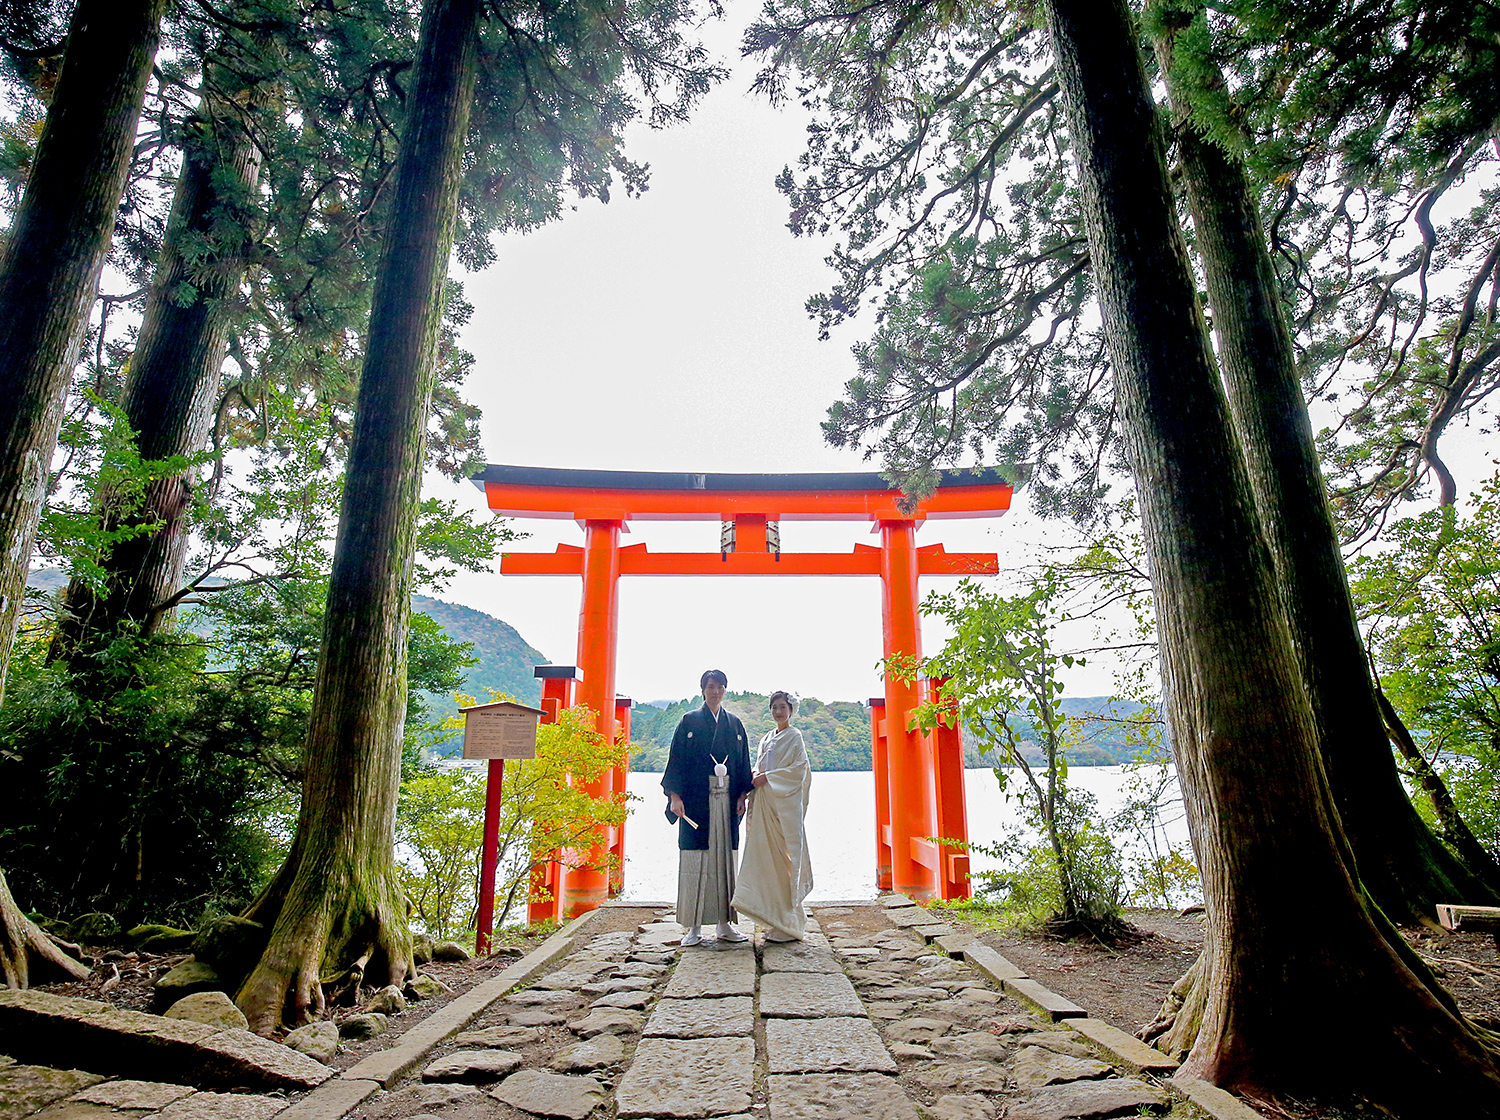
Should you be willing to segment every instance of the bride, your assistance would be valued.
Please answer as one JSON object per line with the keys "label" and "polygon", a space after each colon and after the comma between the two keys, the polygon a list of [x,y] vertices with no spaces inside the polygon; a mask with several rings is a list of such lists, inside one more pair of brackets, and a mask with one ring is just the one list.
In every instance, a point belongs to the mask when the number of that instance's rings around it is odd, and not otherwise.
{"label": "bride", "polygon": [[734,909],[767,929],[767,941],[801,940],[806,931],[806,915],[802,904],[814,884],[803,819],[810,794],[811,768],[800,731],[790,724],[796,700],[786,691],[777,691],[770,697],[770,710],[777,727],[762,737],[755,766],[742,863],[732,904]]}

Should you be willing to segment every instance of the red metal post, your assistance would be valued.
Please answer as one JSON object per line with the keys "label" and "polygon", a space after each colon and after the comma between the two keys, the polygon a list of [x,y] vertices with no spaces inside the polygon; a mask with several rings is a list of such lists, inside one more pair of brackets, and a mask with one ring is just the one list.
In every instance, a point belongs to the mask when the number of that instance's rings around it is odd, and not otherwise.
{"label": "red metal post", "polygon": [[[618,615],[619,537],[623,522],[617,520],[586,520],[582,573],[583,585],[579,624],[578,663],[584,674],[577,700],[597,714],[599,731],[610,741],[614,741],[614,689]],[[574,865],[565,871],[563,887],[563,917],[571,918],[596,909],[607,900],[609,884],[607,858],[610,842],[607,825],[601,827],[590,850],[574,853]],[[593,798],[605,796],[611,787],[609,773],[581,786]]]}
{"label": "red metal post", "polygon": [[[528,911],[528,922],[532,924],[560,920],[562,912],[562,852],[553,852],[533,873]],[[545,714],[540,719],[541,724],[555,724],[561,712],[572,706],[577,681],[581,674],[576,667],[547,665],[534,668],[534,675],[542,679],[541,705]]]}
{"label": "red metal post", "polygon": [[[937,898],[940,860],[931,838],[935,830],[934,778],[929,750],[920,731],[908,729],[909,716],[921,701],[921,688],[916,681],[904,681],[888,669],[885,676],[887,744],[890,787],[892,870],[892,888],[920,902]],[[900,656],[913,659],[921,658],[920,623],[918,613],[918,562],[914,520],[881,521],[884,648],[887,660]]]}
{"label": "red metal post", "polygon": [[871,724],[872,762],[875,796],[876,886],[878,890],[892,890],[891,847],[890,779],[888,760],[888,745],[885,716],[886,702],[884,696],[869,699]]}
{"label": "red metal post", "polygon": [[485,814],[482,847],[480,890],[477,919],[476,950],[479,955],[489,955],[492,940],[500,810],[504,771],[504,759],[490,759],[488,765]]}
{"label": "red metal post", "polygon": [[[935,777],[937,837],[967,844],[967,820],[961,728],[955,705],[947,704],[932,735]],[[940,848],[942,863],[939,886],[943,899],[969,898],[970,894],[968,853],[962,848],[945,845]],[[943,678],[927,681],[932,701],[939,704]]]}
{"label": "red metal post", "polygon": [[[613,771],[611,777],[611,788],[613,793],[624,794],[628,792],[629,748],[630,743],[632,699],[617,696],[615,702],[615,717],[618,730],[618,741],[627,749],[621,762]],[[616,861],[610,872],[609,894],[612,898],[623,892],[624,882],[625,839],[625,821],[613,826],[610,851]]]}

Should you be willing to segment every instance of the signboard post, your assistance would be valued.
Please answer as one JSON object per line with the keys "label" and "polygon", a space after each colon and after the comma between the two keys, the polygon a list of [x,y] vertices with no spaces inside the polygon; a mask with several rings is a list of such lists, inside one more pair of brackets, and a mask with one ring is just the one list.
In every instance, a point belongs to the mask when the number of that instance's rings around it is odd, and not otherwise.
{"label": "signboard post", "polygon": [[480,885],[477,920],[476,951],[485,956],[490,952],[493,930],[495,883],[498,858],[499,818],[505,759],[535,759],[537,726],[542,710],[508,701],[501,701],[462,709],[465,717],[463,758],[488,760]]}

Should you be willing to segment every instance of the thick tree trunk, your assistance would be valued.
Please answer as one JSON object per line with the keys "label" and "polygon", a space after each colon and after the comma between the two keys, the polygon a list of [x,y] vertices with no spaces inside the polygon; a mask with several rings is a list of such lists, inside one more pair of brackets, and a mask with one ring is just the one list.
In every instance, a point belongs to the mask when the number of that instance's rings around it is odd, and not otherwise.
{"label": "thick tree trunk", "polygon": [[73,17],[63,65],[22,200],[0,256],[0,425],[0,698],[18,621],[30,559],[69,382],[89,316],[131,159],[137,126],[167,0],[80,0]]}
{"label": "thick tree trunk", "polygon": [[424,5],[417,64],[398,162],[394,203],[377,273],[329,594],[322,654],[305,749],[306,776],[296,838],[286,864],[248,913],[272,930],[266,951],[236,999],[254,1030],[267,1034],[285,1019],[300,1021],[324,1004],[319,980],[357,970],[382,984],[402,981],[412,967],[410,937],[394,865],[394,824],[406,699],[406,646],[416,521],[443,288],[453,238],[464,143],[477,75],[480,0],[428,0]]}
{"label": "thick tree trunk", "polygon": [[[207,447],[232,321],[232,310],[246,267],[252,209],[261,166],[261,149],[243,118],[245,112],[220,94],[206,97],[185,128],[185,153],[160,259],[120,401],[144,460],[196,455]],[[68,586],[50,657],[70,662],[113,638],[122,622],[132,623],[139,634],[152,634],[169,615],[168,604],[181,585],[188,544],[193,477],[187,472],[165,476],[149,484],[139,502],[123,508],[118,495],[100,494],[101,520],[104,528],[156,524],[158,529],[118,543],[101,563],[106,573],[105,592],[98,596],[80,579]],[[271,92],[258,86],[239,97],[252,114]],[[190,302],[181,302],[185,287],[195,292]]]}
{"label": "thick tree trunk", "polygon": [[1259,517],[1269,540],[1278,583],[1312,708],[1323,761],[1363,885],[1389,918],[1401,924],[1434,923],[1437,902],[1500,903],[1493,890],[1436,839],[1416,812],[1402,786],[1379,709],[1328,503],[1309,414],[1300,388],[1294,349],[1278,300],[1278,285],[1244,166],[1187,122],[1190,101],[1181,68],[1172,64],[1175,44],[1194,16],[1191,8],[1158,12],[1155,44],[1178,125],[1177,140],[1199,256],[1203,265],[1230,411],[1242,443]]}
{"label": "thick tree trunk", "polygon": [[0,871],[0,983],[9,988],[25,989],[37,978],[82,980],[92,971],[84,964],[67,956],[49,936],[26,917],[14,900],[3,873]]}
{"label": "thick tree trunk", "polygon": [[[1215,368],[1166,174],[1162,141],[1126,1],[1047,0],[1046,11],[1079,170],[1081,199],[1150,562],[1161,647],[1165,707],[1209,912],[1198,1028],[1182,1071],[1226,1087],[1271,1095],[1358,1092],[1406,1117],[1429,1117],[1434,1100],[1465,1116],[1500,1117],[1500,1070],[1473,1031],[1413,969],[1410,955],[1392,941],[1359,887],[1318,751],[1315,726],[1243,460]],[[1305,1030],[1310,1008],[1339,1007],[1339,1022],[1313,1048],[1288,1045]]]}

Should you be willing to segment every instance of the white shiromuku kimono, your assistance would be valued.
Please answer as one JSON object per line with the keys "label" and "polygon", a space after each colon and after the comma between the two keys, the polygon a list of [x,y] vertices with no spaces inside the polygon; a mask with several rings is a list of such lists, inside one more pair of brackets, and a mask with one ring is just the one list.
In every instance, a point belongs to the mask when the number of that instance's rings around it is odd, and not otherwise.
{"label": "white shiromuku kimono", "polygon": [[786,939],[801,939],[806,933],[806,915],[802,903],[814,886],[805,828],[805,813],[810,796],[811,768],[800,730],[790,726],[786,731],[771,730],[761,741],[755,769],[767,777],[767,784],[752,792],[741,865],[732,905],[742,915]]}

